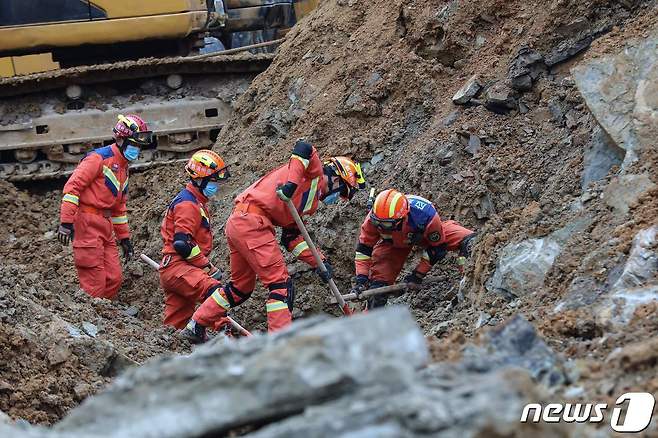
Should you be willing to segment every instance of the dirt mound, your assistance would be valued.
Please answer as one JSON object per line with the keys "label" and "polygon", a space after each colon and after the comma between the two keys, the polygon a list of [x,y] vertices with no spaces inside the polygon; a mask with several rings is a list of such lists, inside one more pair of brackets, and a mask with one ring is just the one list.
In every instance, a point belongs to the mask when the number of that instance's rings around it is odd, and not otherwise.
{"label": "dirt mound", "polygon": [[[544,330],[552,347],[571,358],[604,357],[613,349],[624,344],[635,326],[645,336],[655,336],[655,328],[640,324],[622,328],[600,325],[588,310],[555,314],[554,309],[576,279],[613,271],[627,257],[634,234],[655,223],[656,193],[651,190],[630,207],[628,215],[621,215],[602,200],[608,182],[619,172],[623,155],[606,168],[592,170],[592,150],[598,147],[598,125],[588,110],[570,74],[570,68],[583,60],[620,50],[626,42],[647,36],[656,25],[655,2],[571,1],[375,1],[369,2],[327,1],[288,35],[272,65],[238,101],[236,117],[222,130],[215,149],[228,157],[240,156],[234,175],[249,181],[286,157],[296,137],[307,137],[325,154],[348,154],[365,162],[369,185],[382,189],[390,186],[431,198],[444,218],[456,219],[479,232],[474,256],[467,267],[466,302],[454,301],[459,276],[449,263],[440,269],[446,284],[394,300],[409,303],[428,334],[437,336],[436,355],[454,356],[464,336],[472,336],[483,326],[496,325],[519,312]],[[489,292],[487,288],[503,249],[511,243],[559,234],[561,251],[534,292],[514,300]],[[336,267],[341,288],[348,289],[358,225],[365,215],[366,194],[360,194],[350,205],[324,210],[309,222]],[[607,397],[606,390],[623,387],[611,383],[626,372],[614,366],[598,384],[588,383],[589,397]],[[321,287],[312,281],[298,302],[304,311],[322,310]],[[452,96],[473,76],[482,88],[466,106],[453,105]],[[655,155],[648,151],[640,162],[626,168],[624,172],[649,175],[656,182]]]}

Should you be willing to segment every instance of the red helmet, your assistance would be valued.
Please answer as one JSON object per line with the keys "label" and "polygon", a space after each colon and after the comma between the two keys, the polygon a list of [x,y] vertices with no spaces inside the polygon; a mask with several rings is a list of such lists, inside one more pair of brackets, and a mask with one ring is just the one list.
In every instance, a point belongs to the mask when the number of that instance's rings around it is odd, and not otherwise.
{"label": "red helmet", "polygon": [[374,202],[370,215],[371,222],[378,228],[385,230],[392,230],[397,229],[407,215],[410,209],[408,200],[405,195],[398,191],[393,189],[387,189],[378,194]]}
{"label": "red helmet", "polygon": [[113,130],[114,137],[116,140],[129,138],[139,145],[144,146],[151,144],[153,140],[153,135],[152,131],[149,131],[146,122],[140,117],[133,114],[125,115],[118,115],[118,121]]}

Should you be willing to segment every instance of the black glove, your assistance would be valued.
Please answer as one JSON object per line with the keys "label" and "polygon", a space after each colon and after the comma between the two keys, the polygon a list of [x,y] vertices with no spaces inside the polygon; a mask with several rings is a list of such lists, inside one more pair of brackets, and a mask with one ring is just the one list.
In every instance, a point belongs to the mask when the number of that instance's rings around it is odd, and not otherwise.
{"label": "black glove", "polygon": [[327,272],[323,272],[320,268],[316,268],[316,272],[324,283],[328,283],[331,278],[332,280],[333,276],[333,268],[329,262],[328,260],[324,260],[324,264]]}
{"label": "black glove", "polygon": [[298,185],[294,183],[289,181],[284,184],[277,187],[276,192],[279,198],[286,202],[290,200],[294,194]]}
{"label": "black glove", "polygon": [[425,276],[425,274],[422,274],[415,270],[409,274],[405,277],[404,282],[407,283],[411,283],[417,285],[423,284],[422,283],[423,279]]}
{"label": "black glove", "polygon": [[124,259],[126,262],[132,259],[134,255],[134,251],[133,246],[129,238],[125,238],[121,240],[120,241],[120,245],[122,249]]}
{"label": "black glove", "polygon": [[68,246],[69,242],[73,241],[74,233],[73,224],[69,223],[61,223],[58,228],[58,233],[57,237],[60,243],[65,246]]}
{"label": "black glove", "polygon": [[355,277],[354,278],[355,285],[350,292],[356,294],[357,298],[360,298],[361,293],[366,290],[367,290],[369,281],[369,279],[366,275],[362,274],[360,274]]}

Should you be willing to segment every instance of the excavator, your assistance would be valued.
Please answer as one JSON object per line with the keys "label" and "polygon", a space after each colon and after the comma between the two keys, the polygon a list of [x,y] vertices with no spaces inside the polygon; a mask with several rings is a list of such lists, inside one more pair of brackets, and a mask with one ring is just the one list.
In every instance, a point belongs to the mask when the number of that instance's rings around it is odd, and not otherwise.
{"label": "excavator", "polygon": [[56,178],[69,175],[82,157],[92,149],[112,142],[111,129],[119,114],[139,113],[155,133],[153,146],[144,150],[133,167],[137,169],[184,159],[191,151],[211,146],[232,113],[235,100],[245,91],[256,75],[268,67],[274,56],[270,53],[235,52],[242,46],[252,47],[267,46],[266,40],[278,40],[300,19],[317,7],[318,0],[3,0],[0,9],[0,179],[23,181]]}

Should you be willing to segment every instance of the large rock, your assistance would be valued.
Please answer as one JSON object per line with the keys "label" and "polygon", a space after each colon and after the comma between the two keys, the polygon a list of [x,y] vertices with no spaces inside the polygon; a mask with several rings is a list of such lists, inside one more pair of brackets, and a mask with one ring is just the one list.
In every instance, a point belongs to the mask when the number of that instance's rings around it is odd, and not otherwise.
{"label": "large rock", "polygon": [[546,71],[546,66],[542,55],[534,49],[524,46],[519,49],[516,55],[510,64],[508,71],[508,77],[511,87],[519,91],[527,91],[532,88],[533,82],[537,80],[541,73]]}
{"label": "large rock", "polygon": [[[518,421],[526,403],[535,402],[546,397],[532,382],[527,373],[521,369],[509,367],[492,372],[482,373],[467,370],[462,364],[450,365],[441,364],[431,366],[418,374],[414,382],[404,391],[382,387],[374,391],[363,391],[350,398],[333,401],[328,404],[307,409],[303,414],[266,427],[246,436],[254,438],[332,438],[336,437],[355,438],[459,437],[464,438],[492,436],[541,436],[549,431],[545,426],[522,424]],[[566,426],[558,426],[559,433],[565,433]]]}
{"label": "large rock", "polygon": [[565,382],[565,377],[561,361],[552,350],[537,333],[533,325],[518,314],[504,324],[489,331],[485,336],[483,346],[469,346],[465,349],[463,361],[469,369],[474,369],[482,372],[494,370],[508,366],[520,367],[528,370],[534,379],[548,386],[552,386]]}
{"label": "large rock", "polygon": [[653,28],[648,38],[630,41],[622,52],[614,56],[609,56],[593,60],[573,68],[572,73],[578,88],[590,110],[603,128],[618,146],[628,151],[633,151],[650,148],[656,148],[657,144],[655,140],[658,136],[658,29]]}
{"label": "large rock", "polygon": [[634,175],[630,174],[618,176],[607,185],[603,195],[603,201],[617,212],[621,214],[626,214],[634,203],[649,190],[653,189],[655,185],[647,174]]}
{"label": "large rock", "polygon": [[492,277],[487,283],[487,289],[491,292],[498,293],[510,299],[535,292],[543,286],[545,277],[561,250],[560,244],[549,236],[541,239],[528,239],[521,242],[507,245],[502,251],[497,263],[496,271]]}
{"label": "large rock", "polygon": [[597,125],[591,136],[589,143],[585,147],[583,158],[583,172],[581,178],[581,186],[584,191],[592,181],[594,182],[606,177],[613,166],[619,165],[623,162],[625,151],[617,146],[604,131]]}
{"label": "large rock", "polygon": [[576,219],[545,237],[529,239],[516,243],[511,243],[503,248],[497,262],[496,270],[493,275],[486,283],[486,287],[489,292],[498,293],[509,299],[519,297],[533,293],[543,287],[546,275],[553,265],[556,258],[572,235],[582,232],[588,228],[593,222],[589,216],[584,216]]}
{"label": "large rock", "polygon": [[625,324],[629,322],[637,306],[658,300],[658,225],[641,231],[634,237],[632,247],[622,273],[618,280],[613,284],[611,290],[606,299],[599,308],[598,316],[602,322],[610,322],[614,324]]}
{"label": "large rock", "polygon": [[496,82],[486,89],[484,93],[485,107],[491,111],[498,113],[505,113],[514,109],[518,109],[518,103],[516,97],[516,93],[503,82]]}
{"label": "large rock", "polygon": [[453,103],[460,105],[465,105],[481,91],[482,85],[480,84],[478,76],[474,75],[458,90],[452,98]]}
{"label": "large rock", "polygon": [[260,336],[245,342],[217,343],[201,348],[188,357],[163,358],[129,371],[115,381],[108,390],[87,400],[54,428],[70,436],[91,435],[102,437],[194,437],[209,434],[222,435],[243,425],[259,425],[300,413],[309,406],[335,399],[363,388],[385,384],[399,392],[410,385],[416,369],[426,363],[428,354],[423,336],[408,310],[393,308],[366,315],[320,322],[320,318],[295,324],[290,330],[271,336]]}

